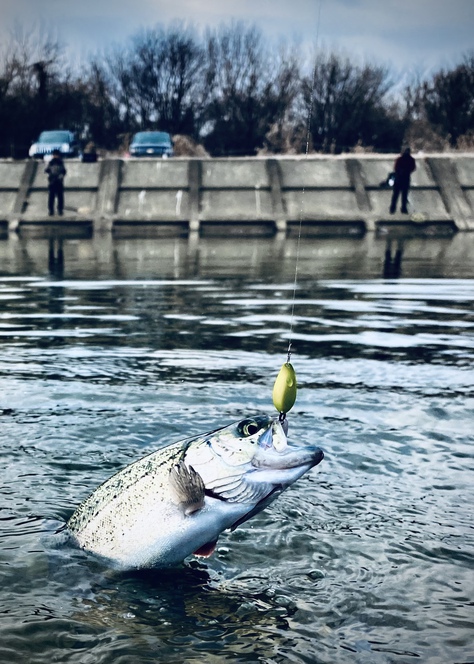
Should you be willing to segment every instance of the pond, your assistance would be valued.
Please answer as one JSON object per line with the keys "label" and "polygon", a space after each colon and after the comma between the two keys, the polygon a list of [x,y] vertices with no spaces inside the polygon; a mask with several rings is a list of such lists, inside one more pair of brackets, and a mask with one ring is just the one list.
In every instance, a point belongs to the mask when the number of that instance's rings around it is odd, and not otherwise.
{"label": "pond", "polygon": [[[437,664],[473,662],[474,536],[471,507],[474,503],[472,426],[474,405],[474,237],[395,240],[389,247],[385,238],[301,240],[253,239],[207,239],[67,240],[50,248],[48,240],[12,238],[0,242],[0,616],[0,662],[105,664],[137,662],[206,663],[227,662],[381,664],[423,662]],[[190,558],[174,569],[118,573],[62,541],[58,532],[79,503],[106,478],[133,461],[167,443],[216,428],[254,414],[275,412],[270,392],[291,340],[299,387],[296,403],[288,417],[290,445],[319,444],[326,458],[258,516],[222,536],[212,558]]]}

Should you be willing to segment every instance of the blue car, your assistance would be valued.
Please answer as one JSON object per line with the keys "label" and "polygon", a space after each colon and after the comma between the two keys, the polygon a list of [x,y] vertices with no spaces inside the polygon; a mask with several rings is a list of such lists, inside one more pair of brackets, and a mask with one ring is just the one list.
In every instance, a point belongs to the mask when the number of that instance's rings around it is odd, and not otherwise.
{"label": "blue car", "polygon": [[173,144],[169,133],[156,131],[143,131],[135,134],[132,139],[129,150],[131,157],[160,157],[165,158],[173,156]]}

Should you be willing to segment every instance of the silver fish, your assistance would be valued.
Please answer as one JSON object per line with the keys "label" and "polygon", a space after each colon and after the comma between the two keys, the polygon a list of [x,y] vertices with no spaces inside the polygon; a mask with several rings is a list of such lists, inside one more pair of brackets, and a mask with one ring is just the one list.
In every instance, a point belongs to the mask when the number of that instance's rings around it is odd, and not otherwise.
{"label": "silver fish", "polygon": [[66,525],[79,547],[103,557],[109,565],[121,569],[173,566],[191,555],[211,555],[220,535],[226,529],[232,530],[267,507],[283,491],[312,467],[320,463],[324,455],[318,447],[289,447],[284,429],[278,420],[269,416],[255,416],[205,434],[171,444],[129,465],[102,484],[78,507]]}

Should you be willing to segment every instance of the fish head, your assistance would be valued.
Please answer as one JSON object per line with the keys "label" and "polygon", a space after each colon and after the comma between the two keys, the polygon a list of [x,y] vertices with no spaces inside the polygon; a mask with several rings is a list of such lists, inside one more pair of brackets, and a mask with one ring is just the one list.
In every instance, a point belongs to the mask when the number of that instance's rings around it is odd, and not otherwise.
{"label": "fish head", "polygon": [[207,496],[231,503],[247,503],[250,507],[244,518],[240,519],[234,526],[238,525],[263,509],[283,491],[310,469],[320,463],[325,455],[319,447],[311,446],[300,447],[289,446],[284,427],[278,418],[263,415],[247,418],[209,434],[196,445],[189,448],[186,455],[186,464],[194,469],[202,478]]}
{"label": "fish head", "polygon": [[275,418],[259,415],[261,416],[250,417],[217,430],[210,435],[209,444],[216,457],[226,464],[232,467],[250,465],[259,452],[266,451],[272,449],[283,451],[287,446],[287,438],[282,426]]}

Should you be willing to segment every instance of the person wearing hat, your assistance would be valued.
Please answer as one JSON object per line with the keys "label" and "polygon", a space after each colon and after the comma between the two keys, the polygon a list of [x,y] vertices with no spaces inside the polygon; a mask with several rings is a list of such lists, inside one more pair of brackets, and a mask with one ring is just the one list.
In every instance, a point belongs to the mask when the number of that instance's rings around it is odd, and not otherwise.
{"label": "person wearing hat", "polygon": [[50,216],[54,215],[54,206],[55,200],[57,197],[57,210],[59,215],[63,215],[64,203],[64,178],[67,172],[66,170],[59,150],[55,149],[52,154],[53,156],[45,170],[48,176],[48,208]]}
{"label": "person wearing hat", "polygon": [[396,160],[394,168],[395,172],[395,177],[393,186],[393,190],[390,208],[390,213],[395,214],[397,203],[399,195],[401,194],[401,212],[407,215],[408,194],[410,186],[410,174],[416,170],[416,164],[415,160],[411,155],[411,151],[408,146]]}

